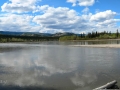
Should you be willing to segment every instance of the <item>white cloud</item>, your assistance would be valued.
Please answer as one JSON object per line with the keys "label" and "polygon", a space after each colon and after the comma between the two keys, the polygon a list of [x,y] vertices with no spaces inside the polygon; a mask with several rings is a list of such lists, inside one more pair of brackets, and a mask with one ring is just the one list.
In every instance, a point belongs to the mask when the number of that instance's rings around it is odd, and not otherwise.
{"label": "white cloud", "polygon": [[95,0],[79,0],[79,5],[82,6],[92,6],[95,2]]}
{"label": "white cloud", "polygon": [[85,8],[81,11],[85,14],[89,13],[89,8],[87,7]]}
{"label": "white cloud", "polygon": [[15,12],[19,13],[32,12],[36,11],[37,7],[36,4],[37,0],[9,0],[9,2],[5,3],[1,6],[3,12],[8,12],[17,13]]}
{"label": "white cloud", "polygon": [[72,3],[74,7],[75,6],[77,5],[82,6],[92,6],[95,2],[95,0],[67,0],[67,2]]}
{"label": "white cloud", "polygon": [[107,28],[108,27],[112,27],[116,26],[116,22],[120,22],[120,19],[109,19],[111,20],[106,20],[102,22],[97,23],[96,26],[98,27],[102,27]]}
{"label": "white cloud", "polygon": [[[113,16],[117,15],[117,13],[110,10],[107,10],[102,12],[98,12],[95,14],[93,14],[89,12],[89,8],[87,7],[80,12],[84,12],[81,14],[76,11],[72,9],[70,9],[66,7],[60,7],[54,8],[56,7],[51,7],[48,5],[45,5],[41,6],[36,6],[38,8],[33,11],[36,11],[40,13],[39,16],[37,13],[35,17],[33,14],[33,16],[26,13],[27,14],[11,14],[9,13],[0,14],[0,30],[3,31],[7,30],[12,31],[32,31],[30,32],[38,31],[42,33],[48,33],[65,32],[72,32],[76,33],[87,32],[103,30],[105,30],[105,28],[109,28],[110,31],[115,28],[116,30],[116,23],[120,21],[120,19],[115,19],[115,17]],[[10,5],[8,4],[15,6],[16,4],[16,6],[20,4],[21,5],[28,7],[28,5],[33,6],[35,6],[36,1],[37,0],[31,0],[31,2],[27,3],[25,2],[28,0],[23,1],[19,0],[18,1],[14,0],[10,0],[12,1],[5,4],[8,5]],[[10,10],[13,12],[27,12],[30,10],[20,9],[12,9],[11,8],[9,10],[8,8],[8,12],[10,12]],[[69,0],[69,2],[75,1],[73,0]],[[3,7],[5,5],[4,3]]]}
{"label": "white cloud", "polygon": [[107,10],[103,12],[99,12],[93,15],[92,14],[89,20],[91,24],[92,22],[94,25],[94,29],[93,30],[97,29],[95,30],[97,31],[101,31],[102,29],[102,31],[106,30],[106,27],[108,31],[115,31],[117,28],[117,24],[116,26],[117,22],[120,22],[120,19],[115,19],[115,16],[118,14],[116,12],[109,10]]}
{"label": "white cloud", "polygon": [[0,28],[1,26],[0,31],[19,31],[17,32],[22,31],[34,31],[32,32],[36,31],[39,31],[41,27],[39,24],[39,26],[31,25],[32,23],[33,16],[27,15],[22,15],[10,14],[6,14],[4,15],[0,15],[0,22],[1,20],[0,26]]}
{"label": "white cloud", "polygon": [[97,23],[100,25],[109,25],[115,23],[116,21],[120,21],[120,20],[114,19],[109,19],[111,20],[106,20],[103,22]]}
{"label": "white cloud", "polygon": [[[48,8],[44,8],[44,14],[42,15],[35,16],[33,20],[35,22],[38,24],[43,25],[41,26],[46,27],[44,28],[48,30],[63,31],[79,31],[79,29],[83,27],[84,23],[84,20],[80,17],[78,16],[76,11],[72,10],[71,10],[68,8],[60,7],[56,8],[52,7],[46,7]],[[80,23],[82,24],[79,24]]]}
{"label": "white cloud", "polygon": [[98,14],[92,15],[92,16],[90,20],[93,21],[99,21],[97,22],[107,20],[113,18],[117,13],[110,10],[105,10],[107,11],[96,13]]}
{"label": "white cloud", "polygon": [[41,6],[41,7],[44,12],[42,15],[35,16],[33,20],[35,22],[40,25],[42,25],[43,28],[44,26],[44,30],[49,32],[50,31],[52,30],[53,32],[66,31],[77,33],[86,32],[105,30],[105,28],[109,28],[108,30],[112,31],[112,29],[116,27],[116,23],[120,21],[120,19],[114,19],[114,17],[117,13],[110,10],[107,10],[103,12],[99,12],[95,14],[89,13],[89,8],[85,8],[82,12],[84,13],[83,15],[79,15],[75,10],[72,10],[68,8],[61,7],[57,8],[46,6]]}
{"label": "white cloud", "polygon": [[67,2],[72,3],[74,4],[71,6],[76,6],[76,2],[78,1],[75,0],[67,0]]}

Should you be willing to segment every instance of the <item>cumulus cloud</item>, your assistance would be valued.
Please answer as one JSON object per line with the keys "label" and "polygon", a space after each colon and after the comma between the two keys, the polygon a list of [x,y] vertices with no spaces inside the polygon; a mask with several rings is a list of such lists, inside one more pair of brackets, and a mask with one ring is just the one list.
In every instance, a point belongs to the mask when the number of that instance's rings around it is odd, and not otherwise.
{"label": "cumulus cloud", "polygon": [[43,14],[42,15],[38,15],[34,17],[33,22],[38,23],[36,24],[42,25],[43,28],[44,26],[44,30],[49,32],[50,31],[52,30],[53,32],[66,31],[78,33],[92,31],[100,30],[104,28],[103,27],[105,28],[105,26],[110,28],[111,26],[113,30],[113,27],[115,27],[117,21],[118,23],[119,19],[114,19],[114,17],[117,13],[110,10],[102,11],[104,12],[99,12],[95,14],[89,13],[89,8],[86,7],[82,12],[83,12],[83,15],[79,15],[77,11],[64,7],[57,7],[59,8],[50,7],[47,5],[44,6],[41,6],[40,8],[43,12]]}
{"label": "cumulus cloud", "polygon": [[92,6],[95,2],[95,0],[79,0],[79,5],[82,6]]}
{"label": "cumulus cloud", "polygon": [[110,10],[105,10],[107,11],[96,13],[95,15],[91,15],[93,16],[89,19],[93,21],[99,21],[97,22],[107,20],[113,18],[117,13]]}
{"label": "cumulus cloud", "polygon": [[75,0],[67,0],[67,2],[72,3],[74,4],[71,6],[76,6],[76,2],[78,1]]}
{"label": "cumulus cloud", "polygon": [[46,7],[48,8],[44,8],[44,14],[42,15],[35,16],[33,20],[35,22],[38,24],[40,24],[47,29],[55,30],[68,31],[76,30],[77,31],[78,29],[78,32],[80,28],[85,28],[84,22],[85,22],[82,18],[78,16],[76,11],[74,10],[70,10],[69,8],[65,8],[64,6],[64,8],[60,7],[56,8],[52,7]]}
{"label": "cumulus cloud", "polygon": [[72,3],[74,7],[75,6],[77,5],[82,6],[92,6],[95,2],[95,0],[67,0],[67,2]]}
{"label": "cumulus cloud", "polygon": [[32,22],[33,16],[27,15],[22,15],[10,14],[6,14],[4,15],[0,15],[0,22],[1,20],[0,26],[0,28],[1,26],[0,31],[39,31],[41,26],[40,25],[38,26],[32,25]]}
{"label": "cumulus cloud", "polygon": [[4,11],[6,12],[10,12],[17,13],[15,12],[19,13],[32,12],[36,11],[37,7],[36,4],[37,0],[9,0],[9,2],[5,3],[1,6],[3,13]]}
{"label": "cumulus cloud", "polygon": [[81,11],[85,14],[87,14],[89,12],[89,8],[87,7],[85,8]]}
{"label": "cumulus cloud", "polygon": [[[12,31],[26,31],[46,33],[66,32],[72,32],[76,33],[89,32],[93,31],[106,30],[103,28],[109,28],[110,30],[114,29],[115,26],[116,28],[116,23],[120,21],[120,19],[115,19],[115,17],[117,14],[116,12],[109,10],[108,10],[101,12],[96,12],[96,14],[90,13],[89,8],[87,7],[82,10],[82,14],[72,9],[65,7],[50,7],[49,5],[37,6],[36,4],[37,0],[32,0],[29,2],[28,2],[29,0],[23,0],[25,1],[17,0],[8,0],[10,1],[2,5],[2,11],[5,11],[9,13],[0,14],[0,30],[3,31],[7,30]],[[31,11],[36,12],[34,11],[41,13],[38,15],[37,13],[35,16],[28,13],[24,14],[14,14],[16,13],[30,12]],[[76,0],[68,0],[68,2],[76,2]],[[82,0],[78,0],[76,4],[81,1],[82,2],[83,2]],[[13,14],[11,14],[8,12],[16,12]],[[87,2],[89,1],[85,0],[83,0]],[[20,8],[22,7],[23,5],[23,8]],[[19,5],[20,7],[18,7]],[[35,8],[32,8],[33,7]]]}
{"label": "cumulus cloud", "polygon": [[110,32],[111,31],[116,30],[117,27],[116,26],[117,22],[120,22],[120,19],[115,19],[114,17],[118,14],[115,12],[110,10],[106,10],[106,11],[95,13],[97,14],[91,15],[91,16],[89,20],[91,21],[89,22],[96,24],[94,25],[97,30],[101,30],[99,29],[104,30],[107,28]]}

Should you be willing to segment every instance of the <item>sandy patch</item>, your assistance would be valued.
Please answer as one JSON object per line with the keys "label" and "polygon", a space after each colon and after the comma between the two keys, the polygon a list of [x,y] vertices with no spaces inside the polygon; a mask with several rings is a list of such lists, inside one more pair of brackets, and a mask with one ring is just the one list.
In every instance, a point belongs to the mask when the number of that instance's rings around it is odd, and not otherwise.
{"label": "sandy patch", "polygon": [[94,47],[107,48],[120,48],[120,44],[99,44],[95,45],[72,45],[70,46],[79,47]]}

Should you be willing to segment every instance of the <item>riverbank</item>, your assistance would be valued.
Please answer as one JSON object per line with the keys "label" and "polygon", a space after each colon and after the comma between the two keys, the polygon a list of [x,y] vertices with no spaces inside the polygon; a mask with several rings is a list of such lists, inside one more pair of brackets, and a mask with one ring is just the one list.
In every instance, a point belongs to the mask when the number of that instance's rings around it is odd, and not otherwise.
{"label": "riverbank", "polygon": [[120,40],[120,38],[116,39],[92,39],[80,40],[67,40],[70,41],[105,41],[109,40],[109,41],[113,40],[116,41]]}
{"label": "riverbank", "polygon": [[120,44],[98,44],[94,45],[72,45],[70,46],[79,47],[92,47],[95,48],[93,47],[98,48],[120,48]]}

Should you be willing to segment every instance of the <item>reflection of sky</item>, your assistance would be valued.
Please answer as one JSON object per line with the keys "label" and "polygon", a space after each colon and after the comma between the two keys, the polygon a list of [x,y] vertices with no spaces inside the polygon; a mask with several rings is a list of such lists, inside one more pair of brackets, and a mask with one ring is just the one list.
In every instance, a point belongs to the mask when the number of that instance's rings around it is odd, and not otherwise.
{"label": "reflection of sky", "polygon": [[[102,48],[88,48],[72,47],[57,45],[42,45],[38,44],[32,45],[22,44],[17,46],[15,43],[15,47],[14,49],[14,45],[12,45],[8,46],[13,49],[10,49],[4,47],[2,45],[2,53],[0,50],[0,79],[4,81],[7,80],[7,84],[10,84],[23,86],[36,85],[41,85],[47,87],[63,88],[61,89],[64,90],[73,90],[73,88],[78,88],[87,89],[92,87],[99,86],[99,84],[103,84],[101,79],[105,79],[105,83],[110,80],[114,79],[114,77],[120,74],[120,71],[115,67],[119,67],[117,63],[115,61],[119,62],[119,54],[118,49],[112,49],[106,48],[108,49]],[[118,70],[118,73],[114,74],[109,74],[114,70]],[[12,50],[8,52],[7,51],[7,50],[5,49]],[[98,85],[95,83],[99,81]]]}

